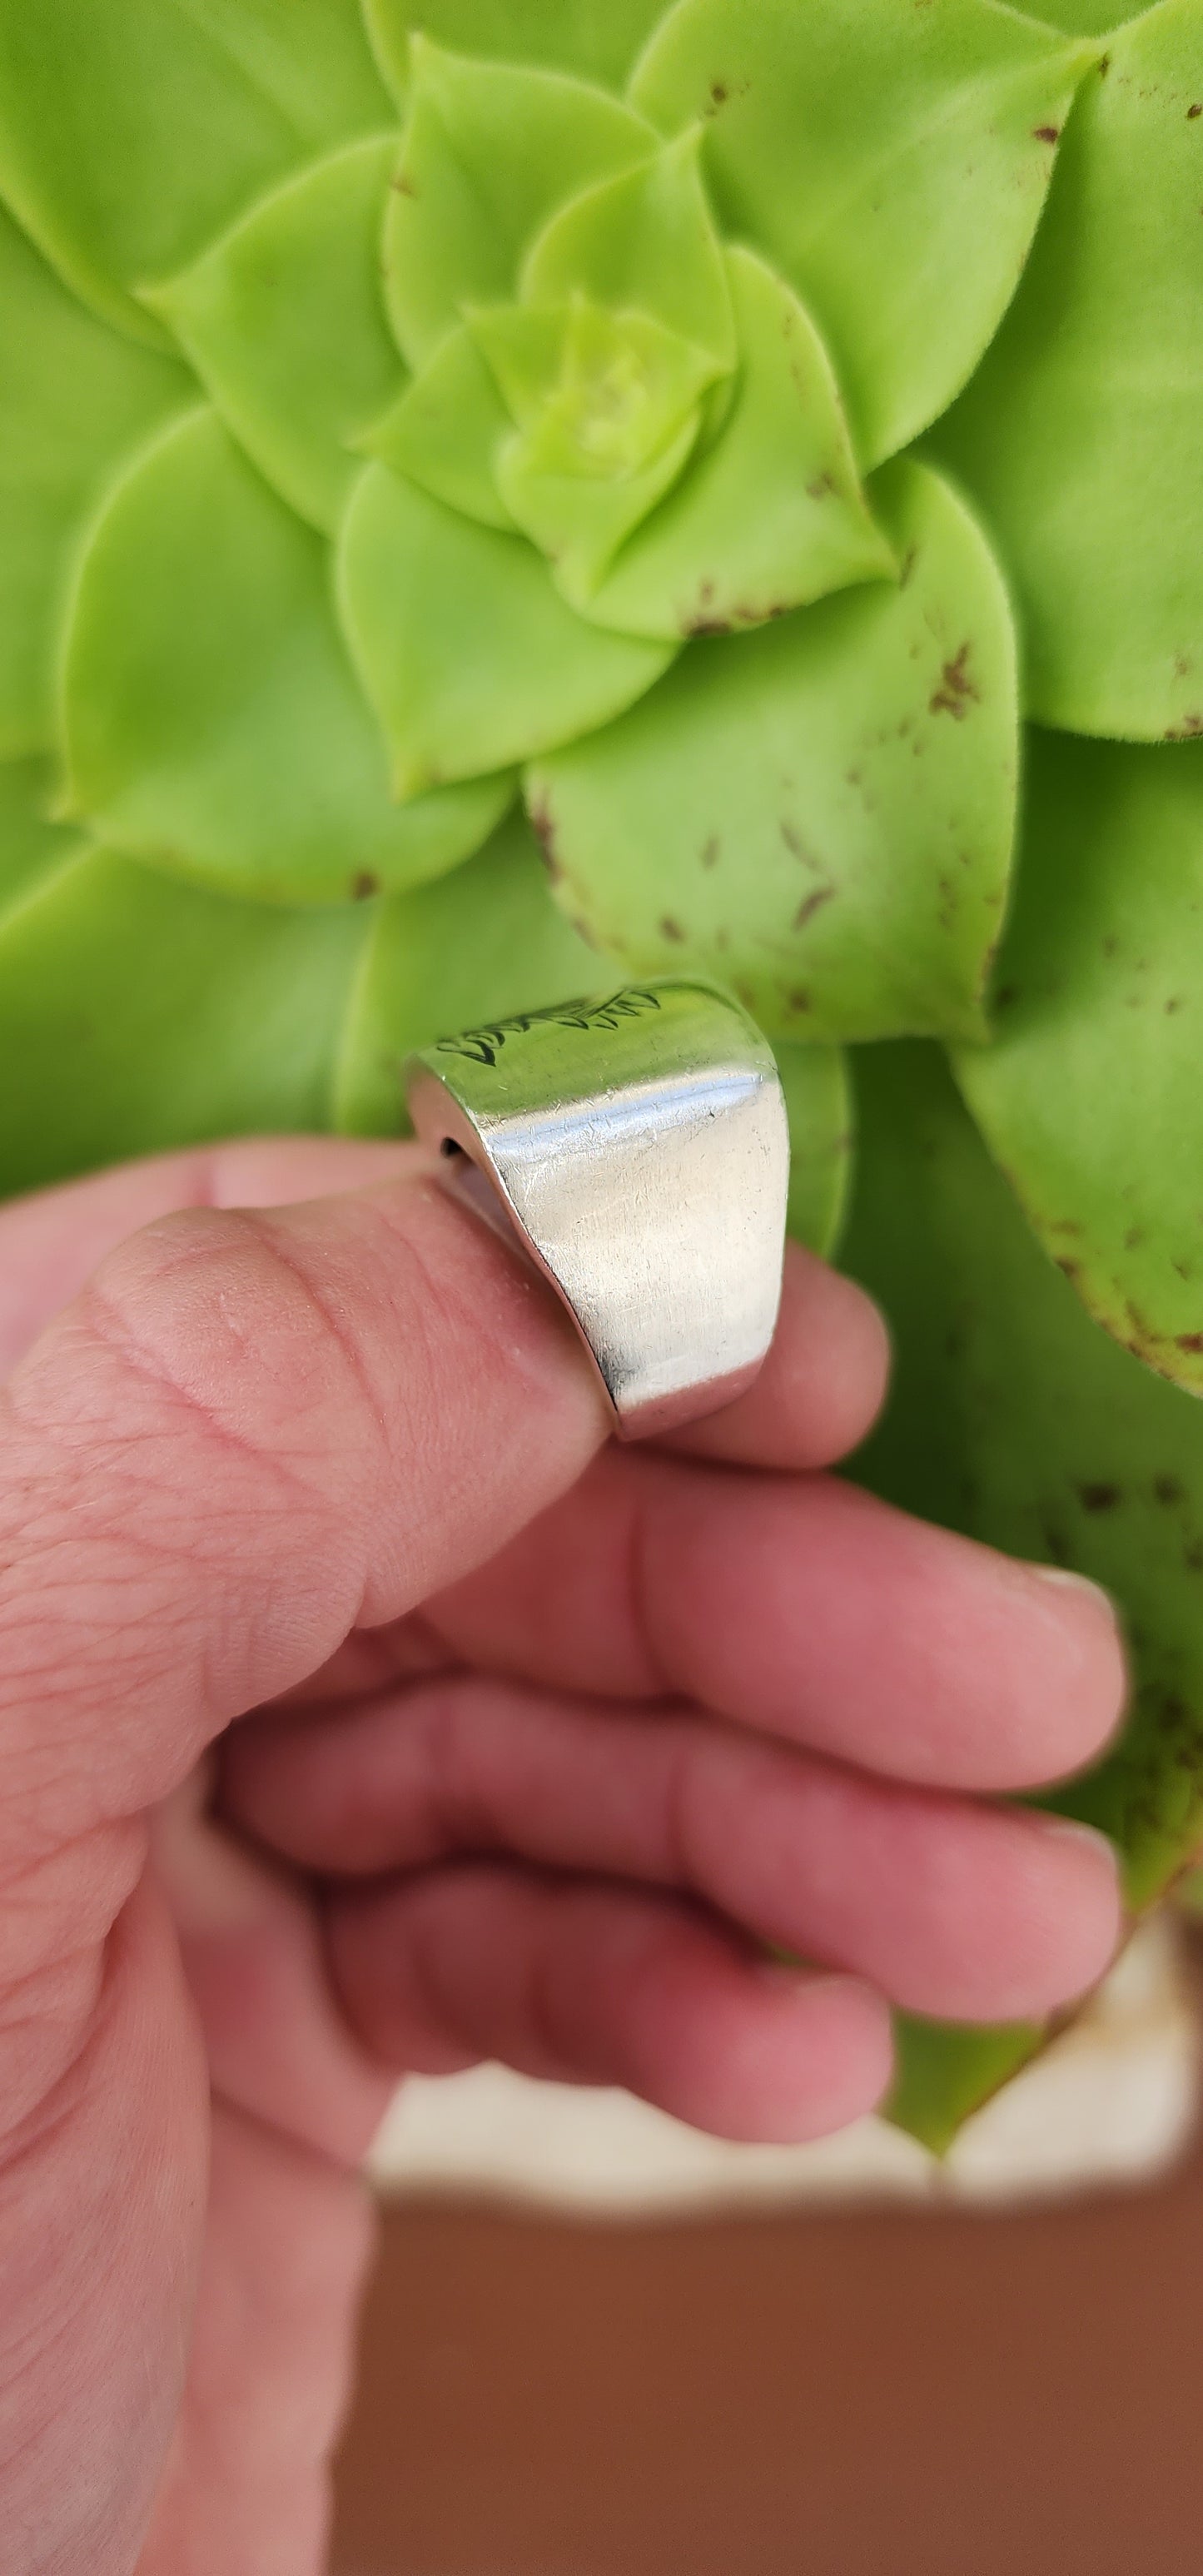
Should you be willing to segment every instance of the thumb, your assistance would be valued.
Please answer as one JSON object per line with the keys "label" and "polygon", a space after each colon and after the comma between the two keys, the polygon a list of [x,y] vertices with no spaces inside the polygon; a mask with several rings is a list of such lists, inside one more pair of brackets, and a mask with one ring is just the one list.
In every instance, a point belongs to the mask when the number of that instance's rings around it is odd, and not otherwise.
{"label": "thumb", "polygon": [[42,1848],[161,1799],[231,1717],[297,1683],[328,1658],[352,1626],[392,1620],[482,1561],[571,1484],[607,1434],[607,1416],[588,1361],[551,1293],[497,1236],[451,1200],[427,1169],[352,1194],[267,1213],[193,1211],[154,1223],[121,1247],[30,1352],[0,1397],[0,1844],[16,1835],[25,1861],[31,1825]]}

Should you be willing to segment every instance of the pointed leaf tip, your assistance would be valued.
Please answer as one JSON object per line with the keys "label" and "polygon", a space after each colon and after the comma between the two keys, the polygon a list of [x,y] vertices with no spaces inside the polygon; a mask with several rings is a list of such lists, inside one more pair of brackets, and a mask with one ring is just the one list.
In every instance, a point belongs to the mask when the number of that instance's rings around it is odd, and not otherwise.
{"label": "pointed leaf tip", "polygon": [[1003,586],[982,536],[957,499],[929,470],[907,463],[878,478],[877,501],[905,568],[902,581],[854,589],[747,634],[692,643],[659,687],[608,729],[535,763],[530,789],[554,822],[562,898],[600,944],[637,972],[699,967],[729,982],[771,1035],[815,1040],[867,1039],[906,1029],[980,1037],[983,988],[1009,882],[1018,745],[1013,634]]}
{"label": "pointed leaf tip", "polygon": [[521,274],[521,297],[529,304],[555,304],[577,291],[614,310],[633,309],[648,315],[687,341],[710,352],[721,369],[729,369],[735,361],[734,321],[725,263],[702,181],[699,133],[688,132],[628,169],[582,188],[554,211],[526,255]]}
{"label": "pointed leaf tip", "polygon": [[390,134],[353,144],[321,159],[259,201],[188,270],[144,297],[172,327],[235,436],[290,506],[325,534],[333,534],[358,468],[349,447],[355,432],[401,389],[405,373],[385,316],[380,289],[379,239],[388,178],[396,159],[397,138]]}
{"label": "pointed leaf tip", "polygon": [[390,796],[385,750],[355,682],[329,602],[327,550],[271,493],[208,409],[190,415],[135,464],[96,522],[80,571],[64,656],[64,736],[72,798],[103,838],[170,870],[248,897],[325,904],[347,899],[366,878],[387,889],[448,869],[479,844],[511,797],[510,779],[487,777],[400,809]]}
{"label": "pointed leaf tip", "polygon": [[469,520],[381,466],[370,465],[362,475],[343,523],[337,577],[342,618],[362,683],[389,742],[399,792],[410,795],[429,785],[503,768],[603,724],[650,688],[673,657],[673,648],[606,633],[580,620],[559,597],[544,561],[527,540]]}
{"label": "pointed leaf tip", "polygon": [[163,335],[134,290],[179,272],[260,193],[317,154],[387,124],[391,106],[373,64],[355,0],[211,0],[202,8],[173,0],[38,0],[38,6],[0,11],[0,189],[50,261],[88,305],[129,335],[159,344]]}
{"label": "pointed leaf tip", "polygon": [[864,469],[912,441],[957,395],[987,347],[1013,293],[1049,188],[1055,140],[1095,47],[1071,44],[1022,14],[986,0],[942,0],[939,9],[883,6],[881,0],[842,0],[838,8],[799,7],[794,0],[678,0],[647,49],[632,85],[634,101],[664,132],[703,119],[707,175],[724,230],[764,252],[803,295],[833,353]]}
{"label": "pointed leaf tip", "polygon": [[392,326],[407,363],[418,369],[460,319],[466,302],[508,301],[515,293],[523,255],[549,215],[577,190],[645,159],[657,139],[645,121],[617,100],[566,75],[454,55],[428,45],[418,57],[398,164],[388,198],[384,230],[385,295]]}
{"label": "pointed leaf tip", "polygon": [[872,515],[855,467],[849,434],[829,360],[811,320],[790,289],[753,253],[739,249],[726,254],[740,361],[729,408],[716,434],[703,433],[700,451],[677,486],[622,548],[607,577],[583,605],[592,620],[627,632],[668,637],[711,634],[751,627],[855,582],[896,577],[899,565],[888,537]]}

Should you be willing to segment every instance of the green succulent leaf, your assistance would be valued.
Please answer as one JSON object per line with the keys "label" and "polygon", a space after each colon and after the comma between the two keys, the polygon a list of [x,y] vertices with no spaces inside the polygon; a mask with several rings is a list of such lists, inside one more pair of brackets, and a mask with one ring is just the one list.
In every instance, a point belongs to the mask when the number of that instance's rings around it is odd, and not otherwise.
{"label": "green succulent leaf", "polygon": [[826,1258],[834,1255],[843,1226],[853,1168],[853,1110],[851,1081],[845,1054],[837,1048],[795,1045],[779,1042],[775,1051],[789,1122],[791,1150],[787,1228],[790,1236]]}
{"label": "green succulent leaf", "polygon": [[408,91],[411,35],[421,30],[442,45],[515,62],[569,71],[620,90],[641,47],[662,14],[663,0],[564,0],[418,0],[365,0],[365,13],[380,67],[401,102]]}
{"label": "green succulent leaf", "polygon": [[553,213],[529,249],[522,268],[521,292],[528,304],[554,304],[578,293],[617,310],[636,309],[711,355],[720,370],[730,369],[735,359],[734,325],[725,262],[707,201],[700,168],[702,134],[692,130],[637,166],[585,188]]}
{"label": "green succulent leaf", "polygon": [[38,0],[0,11],[0,191],[61,275],[99,313],[136,337],[159,339],[159,327],[135,299],[137,290],[178,272],[257,195],[318,152],[387,123],[391,105],[375,70],[356,0],[122,0]]}
{"label": "green succulent leaf", "polygon": [[71,814],[87,818],[102,838],[170,870],[253,897],[323,903],[415,883],[454,864],[481,841],[511,797],[510,781],[488,777],[399,808],[390,797],[384,750],[354,682],[329,600],[327,551],[261,480],[212,413],[203,409],[169,431],[118,486],[94,530],[80,575],[66,647],[64,723]]}
{"label": "green succulent leaf", "polygon": [[577,934],[550,899],[545,868],[525,816],[516,811],[475,858],[437,883],[377,906],[344,1033],[335,1091],[335,1123],[348,1132],[389,1136],[406,1126],[403,1073],[406,1056],[444,1034],[595,990],[606,981],[606,964]]}
{"label": "green succulent leaf", "polygon": [[409,112],[388,203],[384,232],[385,294],[392,326],[407,362],[417,370],[459,319],[465,304],[509,299],[516,291],[522,256],[553,210],[584,187],[645,161],[657,138],[645,121],[604,92],[557,73],[461,58],[415,37]]}
{"label": "green succulent leaf", "polygon": [[404,374],[382,302],[379,244],[385,188],[396,157],[396,135],[360,141],[323,158],[259,202],[189,269],[148,298],[181,342],[230,428],[284,500],[320,530],[333,534],[359,467],[348,443],[397,396]]}
{"label": "green succulent leaf", "polygon": [[754,253],[736,248],[726,257],[738,338],[739,368],[733,406],[678,486],[624,547],[607,576],[582,607],[593,620],[635,634],[672,638],[755,625],[846,585],[897,572],[891,547],[869,512],[854,463],[838,390],[818,334],[795,296]]}
{"label": "green succulent leaf", "polygon": [[1112,33],[1138,12],[1131,8],[1116,9],[1115,0],[1057,0],[1053,7],[1042,6],[1040,14],[1045,21],[1066,33],[1102,37]]}
{"label": "green succulent leaf", "polygon": [[929,470],[906,463],[885,470],[875,497],[905,570],[900,584],[860,587],[744,636],[691,644],[660,687],[606,731],[536,763],[528,785],[532,808],[547,836],[562,898],[598,944],[640,973],[691,965],[725,978],[772,1035],[834,1041],[910,1031],[974,1037],[983,1034],[982,993],[1006,892],[1012,842],[1017,737],[1013,640],[1005,594],[989,551],[958,497]]}
{"label": "green succulent leaf", "polygon": [[1048,2034],[1036,2023],[985,2026],[940,2024],[898,2011],[894,2016],[895,2078],[882,2113],[892,2124],[914,2136],[936,2156],[945,2156],[962,2126],[1038,2053]]}
{"label": "green succulent leaf", "polygon": [[231,1134],[328,1126],[331,1072],[354,977],[374,907],[352,905],[328,912],[234,903],[169,879],[108,851],[90,851],[56,873],[0,923],[0,1194],[34,1187],[124,1157]]}
{"label": "green succulent leaf", "polygon": [[525,759],[603,723],[649,689],[671,660],[673,648],[607,633],[580,620],[561,600],[543,560],[526,541],[468,520],[377,464],[368,466],[349,505],[340,543],[339,588],[344,623],[362,683],[388,738],[397,792],[406,794]]}
{"label": "green succulent leaf", "polygon": [[72,863],[83,846],[79,836],[51,819],[56,783],[53,762],[33,758],[0,763],[0,924],[53,874]]}
{"label": "green succulent leaf", "polygon": [[1098,1768],[1038,1801],[1104,1829],[1122,1849],[1130,1902],[1143,1907],[1159,1894],[1203,1839],[1203,1413],[1099,1332],[1032,1237],[1004,1179],[993,1166],[934,1049],[909,1047],[866,1051],[857,1058],[858,1181],[841,1260],[886,1304],[895,1345],[894,1388],[882,1423],[856,1461],[856,1475],[892,1501],[1022,1557],[1067,1565],[1108,1587],[1124,1612],[1133,1678],[1131,1710],[1119,1743]]}
{"label": "green succulent leaf", "polygon": [[491,372],[469,327],[462,324],[451,331],[389,411],[356,442],[360,447],[437,500],[487,526],[514,532],[515,522],[500,495],[496,479],[496,458],[512,424]]}
{"label": "green succulent leaf", "polygon": [[999,540],[1016,592],[1025,645],[1025,699],[1038,720],[1079,732],[1143,739],[1203,733],[1203,115],[1203,16],[1195,0],[1167,0],[1117,35],[1083,94],[1065,136],[1047,214],[1021,292],[977,378],[937,434],[938,449],[975,493]]}
{"label": "green succulent leaf", "polygon": [[182,366],[121,340],[82,309],[7,215],[0,209],[0,308],[4,316],[3,388],[0,403],[0,759],[53,745],[55,738],[55,656],[63,602],[81,532],[108,480],[129,451],[196,400],[196,387]]}
{"label": "green succulent leaf", "polygon": [[1031,744],[1018,904],[998,967],[996,1045],[960,1061],[960,1077],[971,1107],[1038,1233],[1098,1320],[1140,1358],[1198,1394],[1203,1392],[1203,1094],[1199,1072],[1203,1034],[1203,743],[1158,750],[1034,735]]}
{"label": "green succulent leaf", "polygon": [[797,0],[679,0],[653,37],[632,83],[633,102],[666,132],[706,119],[706,168],[723,227],[763,250],[802,293],[832,351],[865,468],[892,454],[942,412],[971,375],[1013,295],[1047,191],[1057,135],[1095,48],[1070,44],[995,0],[942,0],[939,8],[882,6],[882,0],[841,0],[831,7],[799,6]]}
{"label": "green succulent leaf", "polygon": [[517,306],[484,309],[470,316],[471,326],[517,428],[501,443],[496,466],[497,485],[514,521],[549,559],[555,584],[569,604],[584,614],[619,546],[678,478],[701,428],[701,399],[720,371],[711,355],[640,312],[613,313],[578,293],[568,303],[553,307]]}

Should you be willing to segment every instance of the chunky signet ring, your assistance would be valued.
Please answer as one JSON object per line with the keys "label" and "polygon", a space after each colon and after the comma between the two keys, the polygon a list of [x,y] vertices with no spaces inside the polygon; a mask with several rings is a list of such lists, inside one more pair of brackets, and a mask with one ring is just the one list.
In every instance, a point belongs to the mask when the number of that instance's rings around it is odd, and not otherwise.
{"label": "chunky signet ring", "polygon": [[600,998],[521,1015],[448,1038],[410,1059],[406,1072],[410,1112],[418,1135],[446,1157],[449,1181],[516,1238],[568,1308],[598,1368],[622,1435],[639,1438],[729,1403],[753,1379],[770,1345],[780,1300],[789,1160],[785,1107],[772,1051],[749,1017],[724,993],[704,983],[674,979],[624,988]]}

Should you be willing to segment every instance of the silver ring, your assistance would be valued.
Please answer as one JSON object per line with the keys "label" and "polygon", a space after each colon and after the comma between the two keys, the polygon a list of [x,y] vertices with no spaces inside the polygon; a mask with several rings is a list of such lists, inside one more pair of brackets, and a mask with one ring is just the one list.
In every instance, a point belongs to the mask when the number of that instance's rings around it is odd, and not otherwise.
{"label": "silver ring", "polygon": [[623,1436],[640,1438],[730,1403],[756,1375],[771,1342],[780,1300],[789,1162],[786,1111],[772,1051],[752,1021],[729,996],[707,984],[676,979],[628,987],[598,998],[521,1015],[444,1039],[407,1062],[409,1110],[418,1136],[443,1154],[449,1184],[516,1240],[561,1297],[592,1355]]}

